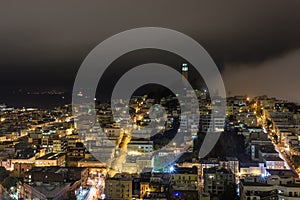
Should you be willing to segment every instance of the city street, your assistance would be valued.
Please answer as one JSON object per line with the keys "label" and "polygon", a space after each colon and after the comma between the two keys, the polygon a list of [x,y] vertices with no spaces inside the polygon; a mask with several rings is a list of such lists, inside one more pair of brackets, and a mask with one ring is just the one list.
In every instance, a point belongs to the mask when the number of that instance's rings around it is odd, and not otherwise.
{"label": "city street", "polygon": [[284,147],[281,147],[277,144],[276,143],[272,138],[271,136],[271,132],[268,130],[268,126],[267,128],[266,125],[260,117],[260,120],[258,120],[262,122],[262,126],[265,131],[269,134],[269,138],[271,139],[276,151],[278,152],[280,158],[284,160],[284,165],[286,169],[290,169],[291,170],[295,173],[298,174],[298,173],[294,167],[293,168],[293,163],[290,161],[285,152]]}
{"label": "city street", "polygon": [[124,163],[126,162],[127,152],[127,144],[130,142],[131,138],[129,135],[124,134],[118,145],[119,148],[118,149],[119,155],[115,158],[114,159],[111,163],[111,168],[118,171],[122,171],[123,162]]}

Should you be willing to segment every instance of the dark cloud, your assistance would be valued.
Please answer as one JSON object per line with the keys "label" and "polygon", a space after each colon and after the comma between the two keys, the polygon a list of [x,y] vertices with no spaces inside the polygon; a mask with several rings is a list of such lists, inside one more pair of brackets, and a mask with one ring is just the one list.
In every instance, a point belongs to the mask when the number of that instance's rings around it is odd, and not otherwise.
{"label": "dark cloud", "polygon": [[179,0],[151,1],[90,1],[68,0],[43,2],[31,0],[27,1],[13,1],[1,2],[0,11],[0,64],[1,74],[7,74],[0,79],[0,84],[6,86],[14,86],[35,85],[51,87],[66,85],[71,86],[74,80],[77,71],[83,59],[95,46],[108,37],[121,31],[136,27],[151,26],[165,27],[180,31],[196,39],[207,49],[221,69],[225,66],[232,66],[236,63],[258,63],[270,59],[275,58],[300,47],[300,11],[300,1],[280,1],[276,0],[258,1],[183,1]]}
{"label": "dark cloud", "polygon": [[300,103],[300,96],[299,89],[300,81],[299,77],[300,55],[300,49],[298,49],[282,56],[265,61],[258,64],[238,64],[233,66],[225,67],[225,70],[223,72],[223,79],[229,95],[237,95],[239,94],[248,95],[252,97],[259,95],[267,95],[269,96]]}

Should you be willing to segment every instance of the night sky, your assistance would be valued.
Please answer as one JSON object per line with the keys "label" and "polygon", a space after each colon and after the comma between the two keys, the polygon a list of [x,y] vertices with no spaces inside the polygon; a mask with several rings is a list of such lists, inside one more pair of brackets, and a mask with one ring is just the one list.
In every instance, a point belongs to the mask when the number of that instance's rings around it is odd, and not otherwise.
{"label": "night sky", "polygon": [[[60,88],[70,91],[80,64],[90,51],[98,44],[110,36],[131,28],[151,26],[170,28],[184,33],[197,40],[210,54],[215,61],[222,73],[228,95],[243,94],[248,94],[252,96],[264,94],[294,101],[300,102],[300,94],[299,90],[300,80],[300,11],[300,1],[278,1],[274,0],[262,1],[189,1],[176,0],[152,1],[64,1],[28,1],[2,1],[0,8],[0,64],[1,68],[0,89],[0,103],[9,92],[20,88],[37,89]],[[142,55],[138,52],[139,56],[128,56],[115,63],[114,73],[119,74],[123,66],[142,63],[147,55]],[[164,62],[175,66],[181,59],[171,59]],[[153,60],[165,59],[155,54]]]}

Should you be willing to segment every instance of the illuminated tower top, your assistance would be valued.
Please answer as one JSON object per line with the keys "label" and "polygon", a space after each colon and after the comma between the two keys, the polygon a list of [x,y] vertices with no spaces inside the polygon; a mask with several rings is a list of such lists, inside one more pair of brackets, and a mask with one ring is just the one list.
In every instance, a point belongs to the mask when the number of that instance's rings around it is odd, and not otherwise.
{"label": "illuminated tower top", "polygon": [[186,78],[184,79],[188,80],[188,72],[189,68],[187,63],[183,63],[181,66],[181,71],[183,78]]}

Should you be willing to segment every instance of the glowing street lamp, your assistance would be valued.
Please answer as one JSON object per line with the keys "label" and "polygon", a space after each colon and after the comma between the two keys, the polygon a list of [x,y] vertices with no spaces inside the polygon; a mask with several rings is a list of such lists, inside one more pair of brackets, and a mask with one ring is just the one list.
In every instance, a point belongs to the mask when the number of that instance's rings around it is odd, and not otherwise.
{"label": "glowing street lamp", "polygon": [[174,172],[174,167],[172,166],[169,168],[170,172]]}

